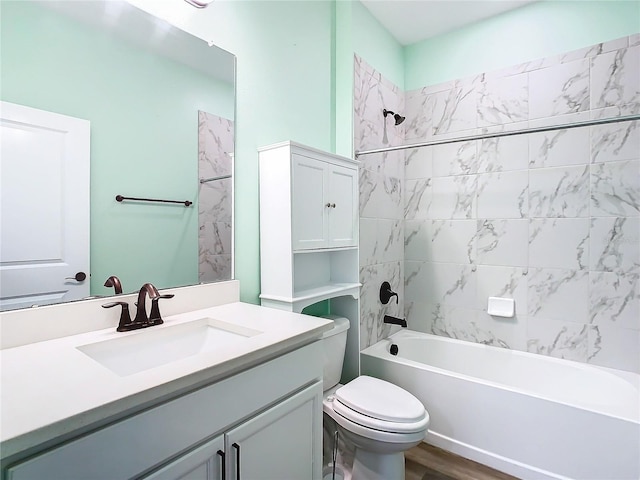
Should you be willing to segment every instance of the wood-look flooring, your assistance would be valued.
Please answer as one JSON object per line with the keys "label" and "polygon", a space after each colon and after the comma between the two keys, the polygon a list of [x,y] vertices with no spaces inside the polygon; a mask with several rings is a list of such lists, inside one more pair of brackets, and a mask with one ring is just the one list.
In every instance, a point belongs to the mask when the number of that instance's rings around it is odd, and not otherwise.
{"label": "wood-look flooring", "polygon": [[451,453],[423,442],[417,446],[405,452],[405,480],[517,480],[516,477],[503,473],[486,466]]}

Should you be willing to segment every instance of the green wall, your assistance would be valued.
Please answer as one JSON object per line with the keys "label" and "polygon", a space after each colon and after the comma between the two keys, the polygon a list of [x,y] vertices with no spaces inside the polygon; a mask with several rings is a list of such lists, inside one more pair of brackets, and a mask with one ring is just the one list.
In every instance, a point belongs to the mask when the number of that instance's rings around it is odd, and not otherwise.
{"label": "green wall", "polygon": [[133,291],[148,280],[160,287],[198,283],[198,207],[119,204],[114,199],[116,194],[144,197],[197,200],[197,138],[199,109],[227,118],[234,118],[233,86],[215,81],[182,65],[135,48],[100,31],[77,23],[30,2],[1,2],[1,100],[91,120],[91,294],[108,293],[102,284],[109,275],[118,274],[126,291]]}
{"label": "green wall", "polygon": [[640,1],[584,1],[549,1],[537,2],[449,33],[405,47],[405,90],[410,90],[505,67],[577,49],[640,32]]}
{"label": "green wall", "polygon": [[354,52],[366,60],[370,65],[374,65],[381,74],[394,84],[403,89],[405,82],[405,72],[404,49],[395,39],[361,3],[358,1],[353,3],[353,11],[352,24]]}
{"label": "green wall", "polygon": [[354,81],[353,35],[352,30],[353,2],[335,1],[334,19],[335,33],[333,48],[333,59],[332,84],[335,95],[335,105],[333,113],[334,147],[336,153],[349,157],[353,155],[354,148],[353,121],[354,114],[353,103]]}
{"label": "green wall", "polygon": [[306,1],[300,2],[278,1],[240,1],[227,6],[235,7],[234,30],[217,44],[223,46],[227,39],[234,47],[227,49],[237,55],[236,165],[235,196],[235,277],[240,280],[241,300],[258,304],[260,291],[259,260],[259,210],[258,187],[258,147],[290,139],[319,149],[330,150],[332,117],[331,92],[331,28],[332,2]]}

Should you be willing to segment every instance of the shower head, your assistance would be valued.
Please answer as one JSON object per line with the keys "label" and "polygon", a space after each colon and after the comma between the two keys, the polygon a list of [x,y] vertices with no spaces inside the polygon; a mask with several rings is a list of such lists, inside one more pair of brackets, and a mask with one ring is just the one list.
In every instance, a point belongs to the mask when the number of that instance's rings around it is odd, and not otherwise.
{"label": "shower head", "polygon": [[395,122],[396,126],[401,124],[405,119],[406,118],[392,111],[391,111],[384,109],[383,110],[383,114],[385,118],[389,115],[393,115]]}

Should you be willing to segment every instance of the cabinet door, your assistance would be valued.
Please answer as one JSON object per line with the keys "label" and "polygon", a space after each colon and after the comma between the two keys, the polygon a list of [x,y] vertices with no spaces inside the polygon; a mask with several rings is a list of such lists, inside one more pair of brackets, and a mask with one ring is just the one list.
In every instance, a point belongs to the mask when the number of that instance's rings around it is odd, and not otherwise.
{"label": "cabinet door", "polygon": [[322,384],[319,382],[289,398],[227,433],[225,441],[228,469],[228,479],[253,480],[316,479],[321,478],[322,420]]}
{"label": "cabinet door", "polygon": [[224,448],[224,436],[220,436],[189,452],[157,471],[143,478],[147,480],[220,480],[224,478],[225,459]]}
{"label": "cabinet door", "polygon": [[329,230],[328,247],[335,247],[356,246],[358,229],[358,193],[357,170],[329,164],[328,169],[328,192],[327,200],[331,206],[329,210]]}
{"label": "cabinet door", "polygon": [[[292,215],[292,245],[294,250],[320,248],[327,246],[328,226],[327,212],[329,208],[325,205],[326,183],[326,163],[299,155],[294,154],[292,160],[292,203],[291,207]],[[276,204],[267,208],[280,208]]]}

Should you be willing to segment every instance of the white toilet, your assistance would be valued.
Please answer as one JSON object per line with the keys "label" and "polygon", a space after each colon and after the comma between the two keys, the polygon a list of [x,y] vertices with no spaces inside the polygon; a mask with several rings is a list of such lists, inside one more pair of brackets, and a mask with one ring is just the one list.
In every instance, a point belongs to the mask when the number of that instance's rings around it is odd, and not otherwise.
{"label": "white toilet", "polygon": [[351,445],[355,450],[351,475],[352,480],[404,480],[404,451],[420,443],[425,437],[429,423],[429,416],[421,402],[407,391],[391,383],[368,376],[361,376],[343,385],[339,385],[344,357],[349,320],[341,317],[330,317],[334,322],[334,328],[323,335],[324,354],[323,403],[323,411],[333,419],[338,426],[339,435]]}

